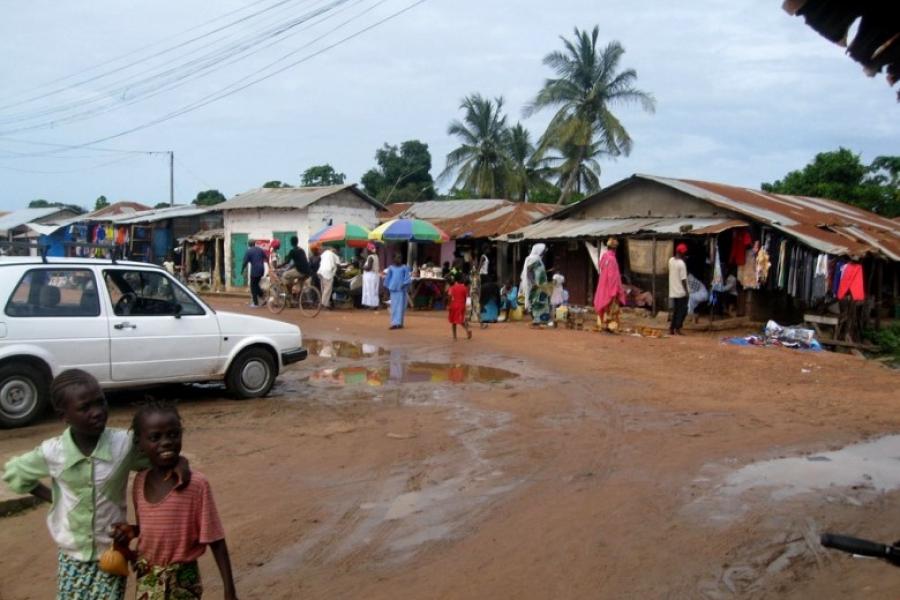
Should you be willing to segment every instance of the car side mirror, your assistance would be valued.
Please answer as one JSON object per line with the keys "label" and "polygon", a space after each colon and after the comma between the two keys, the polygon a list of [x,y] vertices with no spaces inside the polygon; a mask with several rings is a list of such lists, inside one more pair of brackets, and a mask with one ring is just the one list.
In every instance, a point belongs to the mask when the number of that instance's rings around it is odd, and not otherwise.
{"label": "car side mirror", "polygon": [[183,309],[182,305],[179,303],[175,303],[173,309],[173,314],[174,318],[179,319],[181,318],[181,314]]}

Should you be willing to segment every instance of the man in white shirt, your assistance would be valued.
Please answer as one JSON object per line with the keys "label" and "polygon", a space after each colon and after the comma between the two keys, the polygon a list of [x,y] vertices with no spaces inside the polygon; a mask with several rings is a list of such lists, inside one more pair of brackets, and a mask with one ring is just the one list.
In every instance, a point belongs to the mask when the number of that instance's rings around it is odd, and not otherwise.
{"label": "man in white shirt", "polygon": [[339,260],[337,255],[331,247],[325,247],[321,255],[319,267],[317,272],[321,285],[321,303],[323,307],[331,309],[331,298],[333,286],[333,280],[337,271]]}
{"label": "man in white shirt", "polygon": [[668,265],[669,281],[669,295],[673,309],[670,331],[670,335],[683,335],[681,330],[687,313],[688,301],[687,269],[684,260],[687,250],[686,244],[679,243],[676,248],[676,255],[669,259]]}

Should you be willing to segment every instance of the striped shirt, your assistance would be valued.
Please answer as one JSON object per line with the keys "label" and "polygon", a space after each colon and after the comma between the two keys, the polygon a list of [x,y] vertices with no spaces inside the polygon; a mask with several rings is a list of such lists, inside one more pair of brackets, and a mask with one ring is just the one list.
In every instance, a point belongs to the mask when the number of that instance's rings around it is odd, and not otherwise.
{"label": "striped shirt", "polygon": [[76,560],[85,561],[96,560],[100,553],[111,544],[110,528],[113,523],[126,521],[126,491],[130,471],[147,467],[146,461],[136,449],[130,432],[119,429],[105,428],[90,456],[84,456],[72,440],[71,431],[67,428],[62,435],[47,440],[30,452],[12,459],[6,463],[2,478],[15,493],[28,493],[44,478],[50,477],[53,501],[47,517],[47,525],[52,537],[62,553]]}
{"label": "striped shirt", "polygon": [[147,472],[136,475],[133,487],[133,499],[140,531],[138,542],[138,554],[153,566],[167,566],[174,563],[187,563],[195,560],[203,554],[207,544],[224,539],[225,535],[215,504],[209,483],[204,475],[196,471],[192,471],[190,483],[182,490],[171,490],[160,502],[152,503],[145,498],[144,490]]}

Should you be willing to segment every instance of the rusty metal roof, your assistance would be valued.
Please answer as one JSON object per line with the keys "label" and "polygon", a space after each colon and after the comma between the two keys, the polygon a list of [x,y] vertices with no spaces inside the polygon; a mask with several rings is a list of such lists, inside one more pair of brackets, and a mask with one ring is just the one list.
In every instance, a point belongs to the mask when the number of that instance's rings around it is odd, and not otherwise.
{"label": "rusty metal roof", "polygon": [[860,255],[875,253],[900,262],[900,228],[895,221],[865,210],[837,201],[817,198],[768,193],[757,190],[703,181],[672,179],[660,177],[637,175],[679,190],[693,196],[743,215],[793,236],[809,246],[826,253],[836,255]]}
{"label": "rusty metal roof", "polygon": [[[768,193],[758,190],[711,182],[637,174],[618,182],[596,194],[564,209],[549,219],[559,220],[578,212],[588,205],[598,202],[635,182],[643,180],[655,182],[734,213],[733,219],[738,216],[777,229],[822,252],[834,255],[856,255],[875,254],[900,262],[900,226],[896,221],[841,202],[818,198]],[[640,209],[636,206],[635,214],[622,214],[622,218],[639,216]]]}
{"label": "rusty metal roof", "polygon": [[393,209],[396,205],[388,205],[388,209],[394,213],[392,218],[416,218],[428,221],[443,229],[452,239],[467,238],[492,238],[514,231],[555,212],[559,207],[555,205],[536,203],[521,203],[503,199],[477,199],[475,200],[434,200],[405,204],[402,210]]}
{"label": "rusty metal roof", "polygon": [[650,233],[665,235],[701,235],[744,225],[747,223],[728,218],[656,217],[631,217],[625,218],[568,219],[545,219],[496,238],[496,240],[514,242],[530,240],[577,239],[604,238],[610,236]]}

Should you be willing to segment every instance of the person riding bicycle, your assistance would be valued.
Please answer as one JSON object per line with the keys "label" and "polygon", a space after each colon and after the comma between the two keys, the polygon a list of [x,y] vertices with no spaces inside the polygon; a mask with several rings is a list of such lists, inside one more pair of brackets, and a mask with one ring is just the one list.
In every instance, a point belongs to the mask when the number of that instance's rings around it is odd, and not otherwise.
{"label": "person riding bicycle", "polygon": [[287,271],[283,272],[282,279],[288,291],[292,289],[295,282],[299,279],[304,279],[310,276],[311,272],[309,262],[303,249],[299,247],[299,241],[297,236],[292,236],[290,240],[291,245],[291,249],[287,254],[285,262],[278,267],[281,268],[290,265]]}

